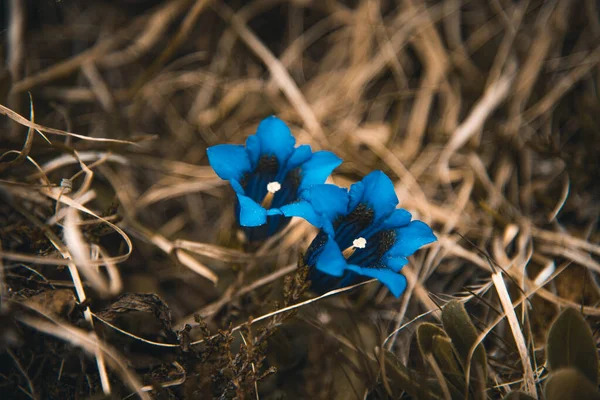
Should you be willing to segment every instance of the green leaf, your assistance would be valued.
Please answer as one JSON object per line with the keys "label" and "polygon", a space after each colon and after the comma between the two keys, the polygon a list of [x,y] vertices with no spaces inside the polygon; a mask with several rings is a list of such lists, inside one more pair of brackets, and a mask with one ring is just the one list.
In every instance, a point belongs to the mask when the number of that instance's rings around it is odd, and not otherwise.
{"label": "green leaf", "polygon": [[598,355],[594,340],[590,329],[580,312],[572,308],[566,308],[559,316],[553,324],[549,332],[547,342],[547,357],[548,365],[550,370],[557,370],[563,368],[574,368],[578,370],[596,386],[598,383]]}
{"label": "green leaf", "polygon": [[443,329],[433,324],[429,323],[424,323],[418,326],[417,333],[417,340],[421,353],[424,358],[427,354],[431,354],[433,350],[433,340],[436,335],[442,336],[446,336],[446,335]]}
{"label": "green leaf", "polygon": [[425,384],[426,380],[423,375],[409,369],[404,366],[393,353],[386,350],[382,353],[385,358],[386,376],[382,379],[388,379],[390,384],[396,385],[409,394],[414,398],[421,399],[442,400],[442,397],[439,393],[438,388],[433,388],[429,387]]}
{"label": "green leaf", "polygon": [[[471,348],[476,341],[478,336],[476,328],[472,323],[462,303],[453,299],[443,307],[442,314],[442,321],[445,331],[450,338],[460,360],[464,368],[466,368]],[[473,354],[472,361],[478,363],[483,374],[482,381],[485,381],[487,376],[487,359],[484,346],[480,343]]]}
{"label": "green leaf", "polygon": [[455,355],[455,352],[450,339],[444,335],[434,335],[432,342],[432,353],[436,361],[446,380],[453,399],[463,399],[465,391],[465,378],[462,368]]}
{"label": "green leaf", "polygon": [[461,367],[455,356],[454,350],[450,340],[446,335],[443,329],[431,323],[422,323],[417,330],[417,341],[422,355],[424,359],[431,363],[436,363],[443,374],[445,379],[444,383],[440,382],[440,385],[445,384],[448,388],[453,399],[464,399],[464,375]]}
{"label": "green leaf", "polygon": [[460,380],[464,380],[464,376],[462,368],[456,358],[453,346],[450,339],[444,335],[435,335],[432,342],[433,354],[441,369],[447,377],[457,378]]}
{"label": "green leaf", "polygon": [[523,392],[519,391],[512,391],[507,394],[503,399],[504,400],[535,400],[535,398]]}
{"label": "green leaf", "polygon": [[546,400],[600,400],[600,392],[595,384],[591,383],[589,379],[578,370],[573,368],[565,368],[552,373],[546,384],[544,391]]}

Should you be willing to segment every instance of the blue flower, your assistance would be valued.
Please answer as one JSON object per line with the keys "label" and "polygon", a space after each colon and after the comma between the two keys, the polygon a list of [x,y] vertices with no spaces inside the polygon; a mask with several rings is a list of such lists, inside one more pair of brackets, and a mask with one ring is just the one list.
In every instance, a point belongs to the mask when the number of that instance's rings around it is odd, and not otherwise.
{"label": "blue flower", "polygon": [[289,223],[290,219],[281,212],[280,208],[298,200],[301,192],[315,184],[322,184],[336,167],[343,161],[330,151],[318,151],[313,153],[309,145],[295,146],[295,140],[286,124],[275,116],[269,116],[259,124],[256,134],[248,137],[245,146],[227,144],[217,145],[207,149],[209,163],[220,178],[229,181],[237,196],[236,213],[239,223],[243,227],[249,241],[263,240],[279,231]]}
{"label": "blue flower", "polygon": [[411,214],[402,208],[397,209],[398,201],[392,181],[382,171],[374,171],[358,182],[351,186],[350,190],[327,184],[315,185],[304,192],[302,201],[282,207],[281,211],[287,216],[298,216],[303,217],[321,230],[309,247],[305,255],[305,262],[310,268],[309,278],[312,282],[312,289],[320,293],[357,283],[368,278],[376,278],[388,287],[396,297],[400,296],[406,288],[406,278],[398,272],[408,263],[407,258],[421,247],[437,239],[428,225],[420,221],[411,221]]}

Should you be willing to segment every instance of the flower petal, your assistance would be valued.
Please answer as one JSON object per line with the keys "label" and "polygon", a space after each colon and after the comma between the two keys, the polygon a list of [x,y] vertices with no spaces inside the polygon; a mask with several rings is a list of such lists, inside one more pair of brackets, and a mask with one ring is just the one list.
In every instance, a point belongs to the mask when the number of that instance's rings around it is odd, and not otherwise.
{"label": "flower petal", "polygon": [[399,297],[403,293],[406,288],[407,284],[406,278],[402,275],[389,269],[383,268],[362,268],[355,265],[351,264],[346,268],[361,275],[375,278],[382,282],[390,291],[395,297]]}
{"label": "flower petal", "polygon": [[398,199],[392,182],[388,176],[381,171],[374,171],[363,178],[363,180],[352,185],[350,192],[350,200],[348,208],[349,213],[360,203],[365,203],[374,210],[374,222],[380,221],[394,210],[398,204]]}
{"label": "flower petal", "polygon": [[311,281],[310,290],[319,295],[357,283],[357,281],[365,279],[353,272],[346,270],[342,277],[336,277],[320,271],[315,268],[310,268],[307,280]]}
{"label": "flower petal", "polygon": [[311,203],[316,213],[332,221],[340,214],[345,213],[349,199],[347,190],[334,185],[326,184],[318,184],[311,187],[303,193],[303,197]]}
{"label": "flower petal", "polygon": [[301,200],[301,201],[296,202],[283,206],[278,209],[281,214],[287,217],[299,217],[304,219],[317,228],[321,228],[322,224],[322,218],[317,214],[312,206],[309,202]]}
{"label": "flower petal", "polygon": [[329,236],[328,239],[317,259],[315,267],[320,271],[336,277],[342,276],[347,265],[346,260],[343,256],[336,242]]}
{"label": "flower petal", "polygon": [[231,179],[229,182],[234,191],[238,194],[244,195],[246,194],[244,189],[241,184],[237,179]]}
{"label": "flower petal", "polygon": [[240,225],[250,227],[259,226],[265,224],[267,219],[267,214],[266,210],[252,199],[244,195],[238,193],[237,195],[240,207],[240,211],[239,220]]}
{"label": "flower petal", "polygon": [[312,185],[324,183],[333,170],[339,166],[343,161],[333,153],[328,151],[320,151],[313,153],[312,157],[302,165],[302,180],[300,186],[300,190],[307,188]]}
{"label": "flower petal", "polygon": [[399,208],[394,210],[381,224],[381,230],[388,229],[394,229],[402,227],[407,225],[410,223],[412,216],[407,210]]}
{"label": "flower petal", "polygon": [[437,240],[437,239],[432,230],[428,225],[421,221],[412,221],[411,223],[404,227],[399,228],[395,230],[396,234],[396,242],[392,248],[388,251],[387,255],[391,257],[408,257],[421,247]]}
{"label": "flower petal", "polygon": [[294,150],[295,144],[295,139],[292,135],[290,130],[284,122],[275,116],[270,116],[261,121],[257,129],[256,136],[260,141],[260,155],[275,155],[279,161],[282,166],[290,156]]}
{"label": "flower petal", "polygon": [[405,257],[387,257],[382,260],[384,265],[396,272],[398,272],[408,263],[408,259]]}
{"label": "flower petal", "polygon": [[246,150],[253,170],[255,169],[258,163],[261,153],[261,148],[260,139],[255,135],[250,135],[246,140]]}
{"label": "flower petal", "polygon": [[285,173],[286,173],[298,167],[310,159],[312,154],[311,145],[302,145],[295,148],[293,152],[288,159],[285,168]]}
{"label": "flower petal", "polygon": [[221,179],[228,180],[235,179],[240,180],[244,173],[250,171],[251,167],[249,158],[244,146],[240,145],[222,144],[208,148],[207,153],[210,165],[216,173]]}

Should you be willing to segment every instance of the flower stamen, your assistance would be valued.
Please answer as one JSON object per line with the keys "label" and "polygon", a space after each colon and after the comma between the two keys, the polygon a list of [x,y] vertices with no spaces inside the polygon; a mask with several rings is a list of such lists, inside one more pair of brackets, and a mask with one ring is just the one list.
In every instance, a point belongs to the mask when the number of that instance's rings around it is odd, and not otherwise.
{"label": "flower stamen", "polygon": [[281,189],[281,184],[276,181],[272,181],[274,182],[269,182],[267,185],[267,193],[264,198],[261,204],[262,207],[266,209],[270,208],[275,194],[277,192]]}
{"label": "flower stamen", "polygon": [[346,260],[347,259],[353,255],[357,248],[363,249],[366,247],[367,241],[364,237],[359,237],[353,241],[353,244],[349,247],[345,249],[342,253],[342,254]]}

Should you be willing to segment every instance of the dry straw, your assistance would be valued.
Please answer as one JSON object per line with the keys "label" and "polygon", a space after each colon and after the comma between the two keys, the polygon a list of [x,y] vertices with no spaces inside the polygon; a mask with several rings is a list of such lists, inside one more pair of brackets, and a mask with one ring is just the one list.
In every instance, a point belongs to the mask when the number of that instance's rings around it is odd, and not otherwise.
{"label": "dry straw", "polygon": [[[237,9],[221,1],[171,0],[129,14],[120,2],[90,2],[84,14],[69,2],[49,2],[66,14],[62,25],[41,24],[30,32],[22,27],[28,12],[18,0],[12,1],[7,66],[13,74],[9,97],[1,94],[0,192],[1,202],[0,292],[3,300],[23,301],[17,279],[37,281],[36,292],[67,285],[75,290],[88,324],[83,328],[40,311],[19,318],[24,325],[83,349],[94,358],[105,394],[115,391],[108,369],[143,398],[150,390],[127,365],[126,357],[88,329],[101,324],[152,346],[179,347],[179,343],[162,343],[144,338],[99,317],[94,306],[127,290],[158,292],[170,304],[176,330],[201,316],[213,333],[232,324],[234,332],[253,324],[261,327],[294,310],[314,337],[331,337],[340,349],[340,364],[327,367],[338,382],[349,380],[361,396],[374,384],[365,377],[387,375],[374,355],[383,347],[405,362],[410,354],[411,336],[420,320],[438,321],[444,302],[458,297],[473,314],[481,342],[496,355],[490,366],[489,396],[496,397],[519,387],[535,398],[544,376],[535,358],[552,316],[565,306],[577,307],[587,317],[599,317],[598,179],[598,80],[600,21],[597,4],[592,1],[509,2],[499,1],[316,1],[254,0]],[[404,270],[409,285],[402,299],[395,300],[378,284],[355,287],[350,297],[336,291],[272,309],[286,275],[295,275],[297,255],[311,242],[316,230],[299,220],[258,248],[251,248],[235,237],[233,193],[207,167],[205,148],[220,143],[242,143],[263,117],[275,113],[290,125],[299,143],[334,151],[345,160],[331,180],[346,187],[374,169],[384,170],[393,180],[403,207],[435,228],[439,241],[417,254]],[[33,378],[19,352],[8,353],[16,374],[23,377],[22,389],[35,399],[43,383]],[[327,362],[310,353],[315,382],[327,377],[318,370]],[[21,226],[40,233],[42,248],[33,245],[35,236],[22,234]],[[336,317],[326,324],[314,315],[320,307]],[[185,377],[163,381],[164,388],[184,386]],[[30,109],[21,108],[27,92],[31,93]],[[343,383],[334,383],[335,391],[348,394]],[[313,353],[329,344],[317,339]],[[362,329],[360,342],[347,334]],[[393,380],[384,381],[384,390],[393,391]],[[192,332],[192,344],[204,343]],[[347,324],[339,313],[356,319]],[[184,376],[188,372],[167,362]]]}

